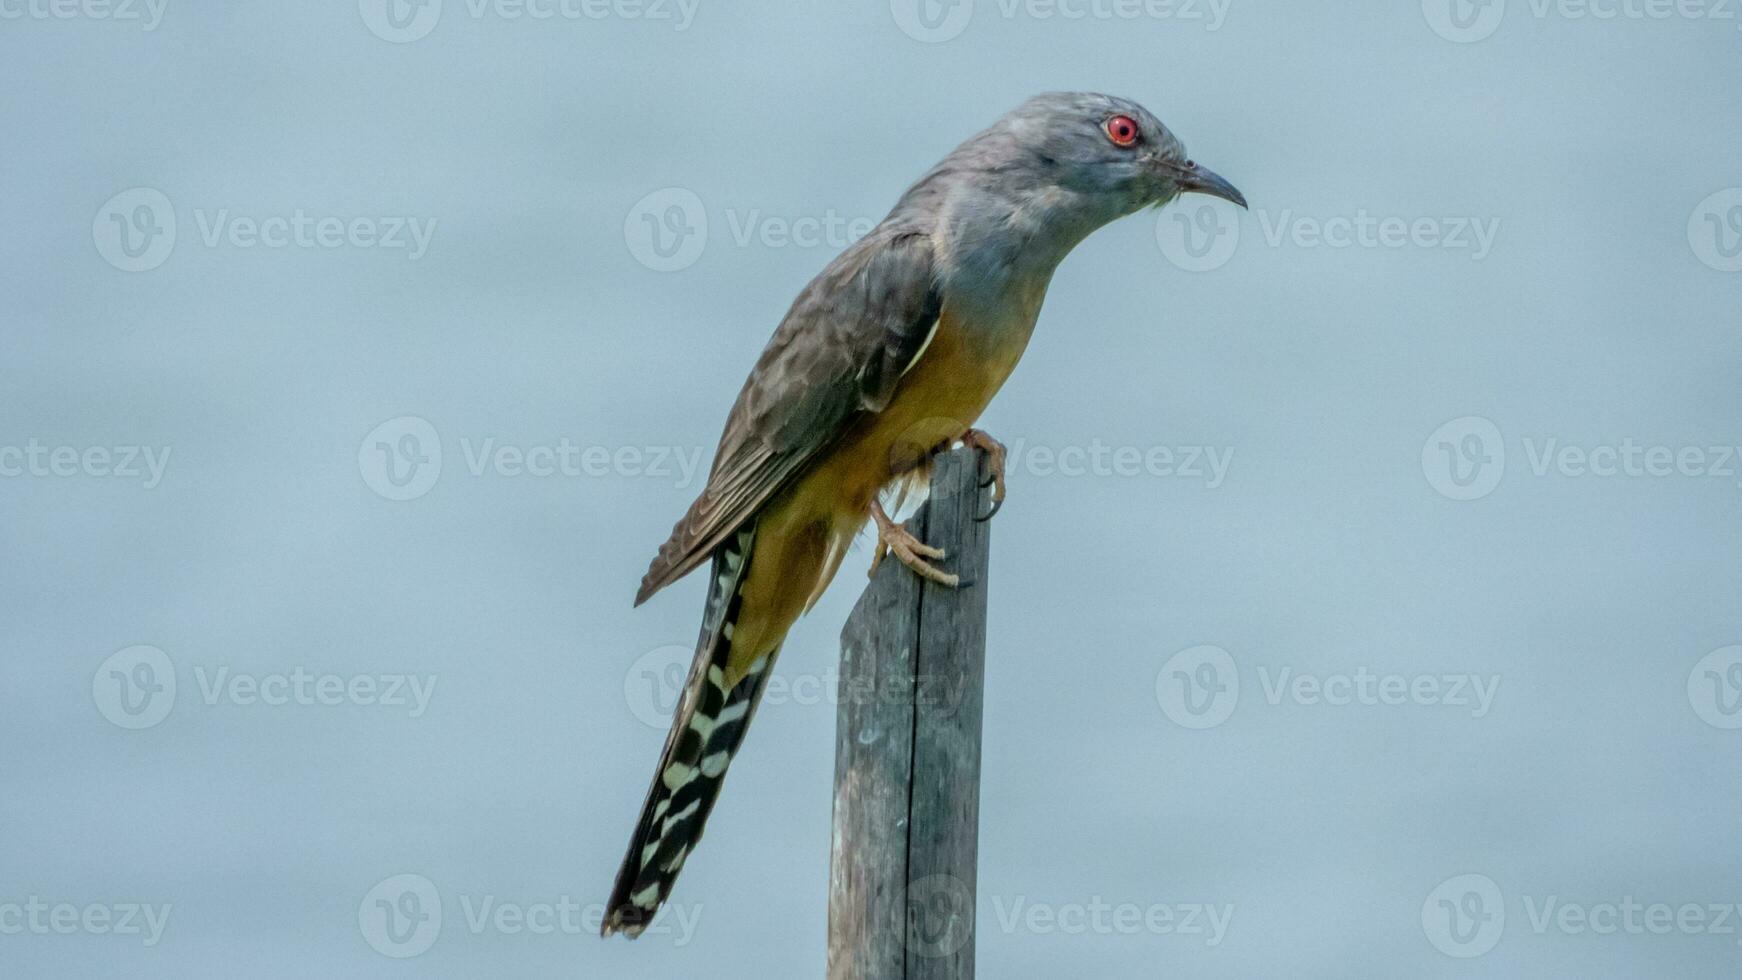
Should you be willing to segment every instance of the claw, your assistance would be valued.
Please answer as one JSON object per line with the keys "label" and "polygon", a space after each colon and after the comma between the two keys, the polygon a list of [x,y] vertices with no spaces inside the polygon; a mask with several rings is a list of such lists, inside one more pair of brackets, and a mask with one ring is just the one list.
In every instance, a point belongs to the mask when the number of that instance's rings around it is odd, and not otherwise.
{"label": "claw", "polygon": [[978,522],[988,521],[1000,511],[1006,497],[1005,471],[1007,454],[1006,447],[984,431],[970,428],[962,437],[963,445],[983,450],[986,454],[988,477],[978,485],[983,489],[988,486],[993,487],[990,510],[985,514],[974,519]]}
{"label": "claw", "polygon": [[956,588],[963,584],[957,575],[944,572],[929,563],[926,559],[942,559],[947,557],[945,550],[928,545],[918,539],[904,527],[896,524],[885,512],[880,502],[872,501],[871,516],[877,527],[878,542],[870,573],[874,575],[885,556],[892,553],[899,561],[921,577],[949,588]]}

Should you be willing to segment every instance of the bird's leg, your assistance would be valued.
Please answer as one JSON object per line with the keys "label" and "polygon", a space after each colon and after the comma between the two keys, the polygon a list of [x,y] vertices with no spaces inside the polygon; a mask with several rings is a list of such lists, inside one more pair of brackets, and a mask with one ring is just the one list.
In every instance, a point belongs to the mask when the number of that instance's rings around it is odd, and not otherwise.
{"label": "bird's leg", "polygon": [[891,553],[903,564],[921,577],[953,589],[961,583],[958,575],[943,572],[925,560],[946,558],[946,552],[942,549],[930,546],[920,541],[903,526],[895,523],[887,514],[879,500],[872,500],[870,515],[876,525],[878,538],[870,573],[874,575],[885,555]]}
{"label": "bird's leg", "polygon": [[989,476],[980,486],[992,486],[991,507],[986,514],[975,519],[983,522],[991,519],[1001,508],[1006,496],[1006,484],[1005,480],[1007,451],[1004,445],[982,430],[969,428],[963,435],[961,440],[965,446],[982,450],[986,453]]}

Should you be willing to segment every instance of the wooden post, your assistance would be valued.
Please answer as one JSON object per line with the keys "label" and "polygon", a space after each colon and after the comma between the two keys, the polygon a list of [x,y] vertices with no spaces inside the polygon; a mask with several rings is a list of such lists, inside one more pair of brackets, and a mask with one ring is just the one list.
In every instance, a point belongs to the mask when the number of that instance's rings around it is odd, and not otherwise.
{"label": "wooden post", "polygon": [[843,627],[830,884],[828,977],[832,980],[963,980],[974,977],[976,869],[989,525],[973,519],[987,509],[980,452],[964,449],[940,455],[934,462],[929,500],[908,526],[921,540],[948,551],[939,568],[960,575],[964,585],[954,590],[923,580],[892,558],[886,559]]}

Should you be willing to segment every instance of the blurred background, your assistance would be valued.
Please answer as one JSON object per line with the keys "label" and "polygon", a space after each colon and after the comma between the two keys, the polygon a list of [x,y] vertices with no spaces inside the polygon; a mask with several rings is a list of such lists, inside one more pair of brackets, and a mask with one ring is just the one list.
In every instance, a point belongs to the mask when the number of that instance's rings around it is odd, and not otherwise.
{"label": "blurred background", "polygon": [[699,577],[634,610],[629,599],[654,550],[701,485],[726,408],[794,293],[946,151],[1037,90],[1090,88],[1140,100],[1253,202],[1245,214],[1196,198],[1103,229],[1063,263],[1027,358],[982,423],[1011,446],[1010,502],[994,523],[978,920],[984,976],[1734,978],[1742,961],[1742,783],[1742,458],[1742,129],[1742,18],[1734,4],[1435,0],[1360,8],[1253,0],[928,0],[730,5],[707,0],[374,0],[228,6],[164,0],[0,0],[0,546],[0,974],[9,977],[808,977],[824,970],[837,637],[870,558],[863,544],[786,646],[769,699],[666,916],[637,943],[598,940],[597,920],[650,775],[701,612]]}

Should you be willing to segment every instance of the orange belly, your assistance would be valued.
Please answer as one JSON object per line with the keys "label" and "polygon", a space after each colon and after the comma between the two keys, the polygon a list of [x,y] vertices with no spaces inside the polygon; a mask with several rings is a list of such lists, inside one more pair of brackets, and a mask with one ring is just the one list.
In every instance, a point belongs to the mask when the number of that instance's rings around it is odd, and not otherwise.
{"label": "orange belly", "polygon": [[765,507],[759,518],[727,675],[730,684],[757,658],[775,652],[793,622],[827,588],[846,550],[868,519],[870,505],[882,488],[926,461],[935,449],[960,437],[970,428],[1008,377],[1026,346],[1029,330],[1005,331],[991,344],[959,326],[946,309],[926,350],[901,380],[887,408],[860,421],[798,479]]}

